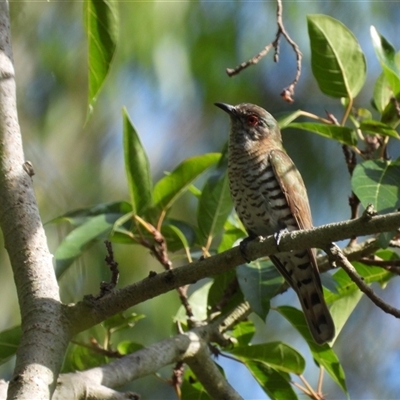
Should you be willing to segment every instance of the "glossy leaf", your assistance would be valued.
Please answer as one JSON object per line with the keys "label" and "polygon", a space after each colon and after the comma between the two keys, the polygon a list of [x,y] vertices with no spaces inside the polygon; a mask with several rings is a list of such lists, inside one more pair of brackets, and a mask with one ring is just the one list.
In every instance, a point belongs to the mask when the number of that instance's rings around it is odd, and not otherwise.
{"label": "glossy leaf", "polygon": [[292,325],[303,337],[306,341],[315,360],[318,364],[324,367],[331,377],[347,395],[348,394],[345,379],[345,374],[337,356],[333,350],[328,344],[320,345],[315,343],[310,333],[303,313],[299,310],[289,306],[279,306],[277,309]]}
{"label": "glossy leaf", "polygon": [[195,179],[206,170],[219,161],[221,157],[221,153],[210,153],[198,156],[195,156],[184,161],[172,172],[158,181],[154,188],[154,192],[153,193],[155,205],[163,210],[169,209],[177,198],[184,193]]}
{"label": "glossy leaf", "polygon": [[109,72],[116,48],[117,44],[119,31],[118,3],[110,0],[87,0],[84,2],[85,22],[85,27],[88,40],[89,93],[88,104],[90,112],[97,99],[98,94]]}
{"label": "glossy leaf", "polygon": [[68,268],[84,251],[95,239],[103,238],[107,238],[109,234],[112,230],[115,222],[122,215],[118,214],[102,214],[88,219],[87,221],[70,232],[64,239],[58,247],[55,253],[56,269],[57,278],[60,278],[61,276]]}
{"label": "glossy leaf", "polygon": [[355,98],[362,88],[366,78],[366,64],[365,57],[357,40],[353,34],[347,27],[337,20],[331,17],[324,15],[309,15],[307,18],[311,49],[311,56],[312,70],[321,91],[330,96],[337,98],[345,97],[350,98]]}
{"label": "glossy leaf", "polygon": [[11,356],[15,355],[15,354],[20,343],[22,333],[20,324],[12,328],[4,330],[0,333],[0,365],[8,361]]}
{"label": "glossy leaf", "polygon": [[198,241],[200,245],[209,248],[214,237],[222,233],[223,227],[227,219],[233,208],[232,200],[230,195],[228,178],[227,173],[227,152],[221,159],[216,170],[208,179],[203,189],[202,194],[199,200],[197,212],[197,220],[199,236]]}
{"label": "glossy leaf", "polygon": [[244,363],[256,361],[262,362],[275,369],[287,373],[292,373],[299,375],[303,373],[305,368],[305,360],[296,350],[282,342],[271,342],[267,343],[248,346],[239,346],[229,350],[229,352]]}
{"label": "glossy leaf", "polygon": [[125,167],[128,183],[132,208],[134,214],[142,214],[152,203],[152,182],[150,172],[149,162],[145,151],[142,145],[136,130],[132,124],[127,113],[126,109],[123,109],[123,115],[124,155]]}
{"label": "glossy leaf", "polygon": [[398,139],[400,139],[400,138],[397,132],[389,126],[381,122],[373,120],[365,120],[360,123],[360,124],[359,128],[363,131],[365,131],[371,134],[378,134],[386,136],[389,136]]}
{"label": "glossy leaf", "polygon": [[236,271],[240,287],[246,299],[250,304],[252,310],[264,321],[269,311],[270,305],[269,301],[277,294],[284,281],[282,277],[270,261],[260,262],[261,261],[250,264],[246,264],[238,266]]}
{"label": "glossy leaf", "polygon": [[290,376],[274,369],[264,363],[256,361],[247,361],[245,364],[253,376],[267,395],[272,399],[298,400],[298,398],[291,384]]}
{"label": "glossy leaf", "polygon": [[382,67],[385,76],[389,84],[394,96],[400,95],[400,69],[396,63],[396,54],[395,50],[391,44],[378,32],[374,26],[371,26],[370,31],[371,36],[374,49],[378,59]]}
{"label": "glossy leaf", "polygon": [[304,130],[311,132],[316,133],[324,137],[335,140],[347,145],[354,146],[357,144],[357,137],[353,129],[347,127],[341,126],[310,122],[300,122],[296,123],[292,123],[287,127]]}
{"label": "glossy leaf", "polygon": [[368,204],[372,204],[377,211],[383,213],[392,211],[400,207],[400,161],[391,161],[369,160],[358,164],[353,173],[352,180],[352,189],[359,199],[365,208]]}

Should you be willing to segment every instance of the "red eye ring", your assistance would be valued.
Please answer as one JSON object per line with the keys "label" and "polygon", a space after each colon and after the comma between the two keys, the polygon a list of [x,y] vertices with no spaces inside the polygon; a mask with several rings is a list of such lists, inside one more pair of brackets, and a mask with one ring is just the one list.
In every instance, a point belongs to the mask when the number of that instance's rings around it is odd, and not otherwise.
{"label": "red eye ring", "polygon": [[255,115],[250,115],[246,117],[246,121],[247,125],[252,126],[252,127],[257,126],[259,122],[259,118]]}

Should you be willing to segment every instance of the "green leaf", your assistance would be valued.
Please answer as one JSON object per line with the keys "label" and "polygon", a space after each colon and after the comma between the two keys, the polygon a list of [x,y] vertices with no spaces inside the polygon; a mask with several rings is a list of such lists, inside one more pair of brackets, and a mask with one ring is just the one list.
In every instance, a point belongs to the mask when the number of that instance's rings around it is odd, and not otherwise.
{"label": "green leaf", "polygon": [[378,78],[375,83],[374,87],[373,100],[373,104],[377,110],[382,114],[385,109],[389,104],[390,100],[393,96],[393,92],[390,88],[389,83],[384,73],[382,73]]}
{"label": "green leaf", "polygon": [[330,96],[337,98],[344,97],[351,98],[355,98],[363,86],[366,76],[366,64],[365,57],[357,40],[353,34],[347,27],[337,20],[331,17],[324,15],[307,15],[309,38],[310,36],[312,70],[321,91]]}
{"label": "green leaf", "polygon": [[222,239],[218,247],[217,253],[220,253],[229,249],[233,247],[234,243],[238,240],[243,238],[247,236],[247,234],[242,230],[236,227],[226,229],[223,235]]}
{"label": "green leaf", "polygon": [[219,274],[214,277],[213,283],[208,294],[208,298],[207,302],[208,306],[208,314],[210,315],[217,312],[223,314],[225,314],[229,312],[244,301],[243,294],[240,289],[236,276],[236,270],[231,270],[221,274]]}
{"label": "green leaf", "polygon": [[106,356],[99,353],[94,349],[92,349],[79,345],[73,344],[69,346],[64,362],[63,368],[63,372],[82,371],[91,368],[97,367],[104,364],[108,362],[108,358]]}
{"label": "green leaf", "polygon": [[276,310],[283,315],[303,337],[306,341],[315,360],[318,364],[324,367],[334,381],[337,383],[344,393],[348,394],[345,381],[345,374],[337,356],[333,350],[328,344],[320,345],[315,343],[310,333],[303,313],[295,308],[288,306],[280,306]]}
{"label": "green leaf", "polygon": [[367,131],[368,133],[375,134],[379,134],[381,135],[393,137],[397,139],[400,139],[400,138],[397,132],[389,126],[384,123],[374,120],[363,120],[365,121],[361,122],[359,128],[363,131]]}
{"label": "green leaf", "polygon": [[247,367],[253,376],[257,381],[266,394],[272,399],[298,400],[298,398],[291,385],[290,376],[281,372],[275,370],[264,363],[256,361],[247,361],[246,364]]}
{"label": "green leaf", "polygon": [[[325,295],[326,303],[331,304],[330,311],[335,322],[336,334],[333,343],[335,341],[353,311],[359,302],[363,295],[357,286],[343,270],[339,269],[332,277],[336,282],[336,293],[328,292]],[[381,267],[366,266],[358,262],[352,262],[358,273],[362,276],[364,281],[368,284],[376,282],[383,286],[391,279],[395,276]],[[396,259],[396,257],[392,255],[393,252],[381,251],[383,253],[379,252],[379,257],[386,259]]]}
{"label": "green leaf", "polygon": [[76,226],[83,224],[85,222],[91,217],[103,214],[116,214],[118,213],[122,215],[131,212],[132,209],[130,203],[123,201],[117,201],[119,202],[103,203],[89,207],[71,211],[53,219],[46,223],[47,224],[54,223],[52,224],[57,224],[65,222],[68,222]]}
{"label": "green leaf", "polygon": [[183,248],[188,249],[194,244],[196,235],[194,228],[185,222],[172,219],[167,219],[164,223],[162,227],[162,233],[167,242],[168,250],[173,251],[177,251]]}
{"label": "green leaf", "polygon": [[181,388],[182,392],[181,400],[212,400],[200,382],[198,381],[196,377],[190,369],[186,369],[184,375],[184,380]]}
{"label": "green leaf", "polygon": [[335,323],[335,336],[331,343],[335,343],[335,342],[343,328],[346,323],[356,307],[363,296],[363,294],[357,287],[357,290],[353,290],[349,293],[344,294],[334,302],[330,308],[330,312],[333,319]]}
{"label": "green leaf", "polygon": [[251,264],[246,264],[238,266],[236,271],[240,287],[246,299],[249,303],[253,311],[264,321],[270,309],[270,299],[276,295],[282,285],[284,280],[277,270],[272,264],[270,260],[263,262],[258,261]]}
{"label": "green leaf", "polygon": [[299,375],[303,373],[305,368],[305,360],[296,350],[282,342],[272,342],[248,346],[239,346],[229,350],[229,353],[233,355],[244,363],[257,361],[265,364],[277,370],[287,373],[292,373]]}
{"label": "green leaf", "polygon": [[225,152],[218,165],[215,172],[209,177],[203,189],[202,194],[199,200],[197,212],[197,221],[199,230],[198,241],[200,245],[209,248],[214,237],[222,232],[225,223],[233,207],[232,200],[230,195],[228,178],[227,173],[227,153]]}
{"label": "green leaf", "polygon": [[70,232],[64,239],[58,247],[55,253],[56,269],[57,278],[60,278],[68,268],[84,251],[95,239],[103,238],[107,238],[112,229],[115,221],[122,216],[119,214],[104,214],[89,218],[86,222]]}
{"label": "green leaf", "polygon": [[12,328],[4,330],[0,333],[0,365],[3,364],[9,360],[9,358],[15,355],[17,349],[20,343],[22,333],[20,324]]}
{"label": "green leaf", "polygon": [[[206,283],[194,292],[189,298],[189,302],[191,306],[194,316],[197,321],[201,321],[207,319],[207,300],[209,291],[212,284],[212,281]],[[174,319],[175,321],[179,321],[184,324],[188,323],[187,322],[187,317],[186,312],[183,306],[180,307]]]}
{"label": "green leaf", "polygon": [[[333,279],[337,282],[337,292],[335,293],[330,292],[326,293],[325,298],[328,304],[331,304],[355,292],[359,291],[358,287],[342,269],[340,269],[333,275]],[[371,266],[367,266],[359,262],[352,262],[353,266],[357,269],[358,274],[362,276],[364,281],[368,284],[376,282],[382,285],[386,284],[394,275],[383,268]]]}
{"label": "green leaf", "polygon": [[301,110],[296,110],[294,112],[280,116],[277,120],[279,127],[281,130],[289,126],[290,123],[299,117],[303,115],[303,111]]}
{"label": "green leaf", "polygon": [[371,26],[370,31],[371,36],[374,49],[378,59],[382,67],[385,76],[389,84],[394,96],[398,96],[400,93],[400,70],[396,63],[396,54],[395,50],[391,44],[381,35],[379,33],[374,26]]}
{"label": "green leaf", "polygon": [[352,189],[359,199],[365,208],[371,203],[378,212],[385,213],[392,211],[400,207],[400,161],[391,161],[369,160],[358,164],[353,173],[352,180]]}
{"label": "green leaf", "polygon": [[207,169],[219,161],[221,157],[221,153],[209,153],[204,155],[192,157],[182,162],[173,172],[159,180],[155,186],[153,194],[155,205],[165,211],[169,209],[179,196],[183,194],[188,188],[193,181],[195,179]]}
{"label": "green leaf", "polygon": [[98,94],[109,72],[111,63],[113,59],[118,39],[119,16],[118,15],[118,2],[107,0],[86,0],[84,4],[85,24],[85,28],[88,39],[89,96],[88,101],[89,113],[97,99]]}
{"label": "green leaf", "polygon": [[292,123],[287,127],[304,130],[311,132],[316,133],[324,137],[332,139],[351,146],[355,146],[357,143],[357,138],[356,134],[353,129],[344,126],[332,125],[310,122],[302,122],[298,123]]}
{"label": "green leaf", "polygon": [[248,346],[255,333],[255,327],[253,322],[249,320],[245,320],[247,321],[242,321],[234,326],[232,333],[233,336],[237,341],[240,346]]}
{"label": "green leaf", "polygon": [[126,109],[123,110],[124,152],[125,166],[133,212],[133,213],[140,215],[152,204],[152,184],[149,163],[146,153],[141,143],[138,135],[128,116]]}
{"label": "green leaf", "polygon": [[117,346],[117,350],[120,354],[125,355],[133,353],[140,350],[144,348],[144,346],[138,343],[132,342],[128,340],[124,340],[124,341],[119,342]]}
{"label": "green leaf", "polygon": [[123,330],[133,328],[139,320],[144,319],[146,315],[133,313],[130,314],[122,312],[117,314],[116,314],[106,320],[102,322],[102,326],[106,329],[112,331],[112,333]]}

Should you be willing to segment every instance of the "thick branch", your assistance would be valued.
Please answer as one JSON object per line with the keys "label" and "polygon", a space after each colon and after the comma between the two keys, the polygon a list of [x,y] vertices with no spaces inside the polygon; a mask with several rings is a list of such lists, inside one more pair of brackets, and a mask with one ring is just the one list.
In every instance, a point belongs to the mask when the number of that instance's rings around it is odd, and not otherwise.
{"label": "thick branch", "polygon": [[[243,303],[226,316],[218,318],[210,324],[190,330],[190,331],[162,341],[105,365],[85,371],[61,375],[58,384],[53,400],[68,399],[72,392],[79,398],[82,394],[92,393],[111,392],[111,388],[116,388],[144,376],[155,373],[161,368],[181,361],[187,363],[208,392],[214,398],[239,399],[241,398],[221,374],[212,359],[208,347],[208,343],[216,342],[222,345],[228,345],[228,340],[222,335],[236,323],[247,316],[251,311],[248,303]],[[120,398],[127,394],[120,393]]]}
{"label": "thick branch", "polygon": [[14,275],[21,313],[23,334],[17,353],[16,367],[9,388],[9,399],[48,399],[53,391],[68,341],[68,330],[63,328],[58,287],[52,263],[52,257],[48,249],[45,233],[41,222],[32,184],[31,172],[27,171],[23,150],[16,105],[16,93],[9,24],[8,2],[0,1],[0,223]]}
{"label": "thick branch", "polygon": [[[91,300],[84,301],[69,307],[68,312],[71,318],[72,333],[77,333],[99,323],[114,314],[149,299],[176,288],[210,276],[225,272],[236,267],[244,262],[238,246],[218,255],[149,277],[141,281],[117,291],[97,301]],[[247,248],[247,255],[252,260],[282,251],[299,250],[307,248],[325,248],[332,242],[350,238],[355,235],[360,236],[396,230],[400,224],[400,212],[380,216],[362,217],[357,219],[323,226],[307,231],[296,231],[283,234],[278,248],[272,235],[261,242],[257,241],[250,242]]]}

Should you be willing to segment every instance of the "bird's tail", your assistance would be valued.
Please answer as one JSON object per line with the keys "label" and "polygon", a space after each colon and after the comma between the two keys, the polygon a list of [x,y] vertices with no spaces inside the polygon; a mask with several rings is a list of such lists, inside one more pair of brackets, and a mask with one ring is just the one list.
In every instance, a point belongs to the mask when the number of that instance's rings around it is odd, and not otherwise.
{"label": "bird's tail", "polygon": [[280,253],[270,257],[272,261],[288,283],[295,291],[299,298],[309,329],[316,343],[321,344],[332,340],[335,334],[335,330],[334,323],[323,296],[321,283],[314,252],[313,250],[305,250],[307,251],[296,253]]}

